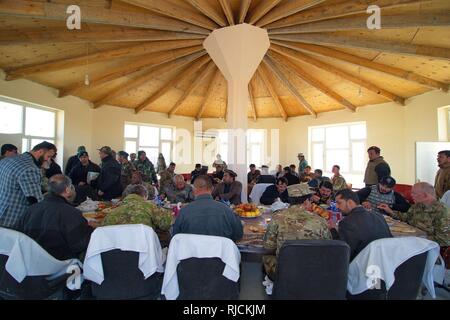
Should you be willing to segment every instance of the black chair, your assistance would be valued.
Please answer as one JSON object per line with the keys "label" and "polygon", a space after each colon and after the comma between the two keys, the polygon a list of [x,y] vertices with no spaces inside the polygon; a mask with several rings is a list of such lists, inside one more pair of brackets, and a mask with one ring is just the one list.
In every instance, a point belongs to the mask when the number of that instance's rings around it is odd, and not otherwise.
{"label": "black chair", "polygon": [[391,287],[387,292],[384,280],[380,280],[380,288],[367,290],[360,294],[354,295],[347,294],[348,299],[357,300],[416,300],[420,289],[428,252],[423,253],[412,257],[397,267],[394,273],[395,281]]}
{"label": "black chair", "polygon": [[180,261],[177,267],[177,272],[179,288],[179,293],[178,300],[236,300],[239,296],[239,283],[228,279],[222,275],[225,265],[220,258],[191,258]]}
{"label": "black chair", "polygon": [[338,300],[345,299],[349,264],[350,248],[345,242],[336,240],[297,240],[293,241],[286,241],[281,248],[278,259],[277,272],[277,277],[274,282],[273,294],[272,298],[282,300]]}
{"label": "black chair", "polygon": [[123,251],[119,249],[115,249],[107,252],[101,253],[101,258],[103,267],[104,281],[99,285],[93,282],[91,284],[92,295],[95,299],[104,300],[154,300],[159,298],[162,285],[162,273],[156,272],[145,280],[143,273],[138,267],[139,253],[131,251]]}
{"label": "black chair", "polygon": [[10,275],[6,269],[6,264],[9,257],[6,255],[0,254],[0,297],[5,300],[42,300],[46,299],[53,300],[64,300],[76,298],[76,294],[67,289],[66,284],[67,278],[71,275],[65,274],[53,280],[47,280],[48,275],[38,276],[28,276],[24,278],[22,282],[18,282]]}

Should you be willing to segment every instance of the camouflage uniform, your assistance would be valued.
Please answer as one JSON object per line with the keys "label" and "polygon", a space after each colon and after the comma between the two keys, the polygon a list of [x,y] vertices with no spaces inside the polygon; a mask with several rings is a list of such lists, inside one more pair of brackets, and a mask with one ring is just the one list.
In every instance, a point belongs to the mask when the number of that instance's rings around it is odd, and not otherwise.
{"label": "camouflage uniform", "polygon": [[155,231],[158,229],[162,231],[168,231],[173,221],[172,212],[158,207],[153,203],[145,201],[141,196],[134,194],[130,194],[123,200],[122,204],[108,213],[102,223],[102,226],[124,224],[143,224],[152,227]]}
{"label": "camouflage uniform", "polygon": [[286,240],[319,239],[333,239],[329,230],[325,219],[313,213],[308,212],[301,206],[295,205],[284,211],[274,214],[272,221],[268,225],[263,244],[264,248],[270,250],[276,250],[276,256],[272,255],[267,255],[263,256],[263,263],[265,271],[272,280],[275,280],[276,275],[277,259],[280,249]]}
{"label": "camouflage uniform", "polygon": [[391,216],[405,222],[426,232],[429,239],[435,241],[441,246],[450,246],[450,209],[446,207],[443,203],[436,201],[431,205],[429,206],[420,203],[412,205],[409,210],[405,213],[395,211]]}
{"label": "camouflage uniform", "polygon": [[137,171],[141,173],[143,181],[146,182],[153,183],[157,184],[157,178],[155,170],[153,163],[149,160],[147,159],[143,162],[138,159],[133,164]]}
{"label": "camouflage uniform", "polygon": [[173,179],[176,173],[165,170],[160,173],[160,179],[159,184],[160,188],[160,192],[163,193],[172,185],[173,185]]}
{"label": "camouflage uniform", "polygon": [[347,185],[346,181],[343,176],[339,175],[340,176],[333,176],[331,180],[333,185],[333,191],[336,192],[345,189],[347,189]]}
{"label": "camouflage uniform", "polygon": [[[141,185],[145,187],[147,189],[148,193],[148,198],[149,200],[153,200],[155,197],[155,187],[148,183],[143,182]],[[127,185],[123,192],[122,197],[125,197],[130,194],[131,189],[136,185],[134,184],[130,184],[128,185]]]}
{"label": "camouflage uniform", "polygon": [[135,170],[136,172],[136,169],[134,165],[130,162],[129,161],[127,162],[122,164],[121,167],[121,180],[123,188],[124,190],[126,186],[130,184],[132,175]]}
{"label": "camouflage uniform", "polygon": [[168,200],[172,203],[177,203],[179,202],[184,203],[193,201],[195,197],[194,197],[192,185],[186,184],[184,188],[180,190],[176,188],[176,186],[172,184],[168,187],[165,190]]}

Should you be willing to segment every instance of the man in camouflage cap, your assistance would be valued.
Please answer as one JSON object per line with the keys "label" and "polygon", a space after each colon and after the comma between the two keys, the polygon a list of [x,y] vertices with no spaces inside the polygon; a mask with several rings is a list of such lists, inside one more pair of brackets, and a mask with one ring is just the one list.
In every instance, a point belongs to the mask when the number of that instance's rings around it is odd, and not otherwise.
{"label": "man in camouflage cap", "polygon": [[147,158],[146,153],[146,152],[142,150],[138,152],[138,158],[133,164],[138,171],[141,172],[142,177],[144,182],[152,183],[156,185],[158,184],[158,182],[156,172],[153,163]]}
{"label": "man in camouflage cap", "polygon": [[277,269],[277,259],[280,249],[285,241],[290,240],[317,239],[330,239],[332,238],[325,219],[313,213],[307,211],[302,204],[304,201],[308,200],[312,193],[307,184],[299,184],[288,187],[290,197],[295,198],[298,205],[291,206],[290,208],[276,213],[273,217],[267,228],[264,238],[263,247],[267,250],[272,251],[273,255],[263,255],[263,266],[266,273],[272,281],[276,279]]}
{"label": "man in camouflage cap", "polygon": [[123,151],[119,151],[118,154],[118,160],[121,165],[121,178],[122,188],[125,189],[131,182],[132,175],[135,170],[136,172],[136,168],[134,166],[128,159],[129,154],[127,152]]}
{"label": "man in camouflage cap", "polygon": [[168,232],[173,221],[172,212],[158,207],[153,203],[146,201],[148,197],[148,191],[143,185],[134,185],[130,191],[131,193],[125,197],[120,205],[109,213],[106,216],[102,223],[102,226],[123,224],[143,224],[152,227],[156,231]]}
{"label": "man in camouflage cap", "polygon": [[175,172],[176,164],[172,162],[168,165],[170,166],[165,170],[159,173],[160,175],[159,185],[160,189],[160,193],[164,193],[168,190],[167,189],[173,186],[173,179],[175,176]]}
{"label": "man in camouflage cap", "polygon": [[450,214],[449,209],[443,203],[439,202],[436,198],[435,190],[432,185],[425,182],[415,183],[412,189],[411,194],[415,204],[411,206],[409,210],[405,213],[393,210],[388,206],[383,207],[384,211],[393,217],[425,231],[429,239],[435,241],[442,247],[450,246]]}
{"label": "man in camouflage cap", "polygon": [[314,191],[310,189],[309,185],[306,183],[299,183],[301,184],[296,184],[288,186],[287,189],[289,197],[289,202],[292,204],[300,204],[307,200],[309,201],[311,195],[314,194]]}

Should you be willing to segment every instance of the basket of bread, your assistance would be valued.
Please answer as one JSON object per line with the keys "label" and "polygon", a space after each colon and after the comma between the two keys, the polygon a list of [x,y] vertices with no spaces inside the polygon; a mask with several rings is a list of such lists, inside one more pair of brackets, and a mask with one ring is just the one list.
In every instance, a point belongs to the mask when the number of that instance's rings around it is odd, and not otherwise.
{"label": "basket of bread", "polygon": [[241,204],[237,206],[236,206],[234,210],[240,217],[247,218],[255,218],[261,216],[262,213],[261,212],[257,207],[256,205],[252,204]]}

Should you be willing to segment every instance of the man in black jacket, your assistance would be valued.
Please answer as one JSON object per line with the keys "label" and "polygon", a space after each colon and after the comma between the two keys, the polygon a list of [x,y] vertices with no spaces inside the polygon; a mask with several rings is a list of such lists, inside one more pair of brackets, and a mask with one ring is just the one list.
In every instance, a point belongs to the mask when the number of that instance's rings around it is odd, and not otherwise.
{"label": "man in black jacket", "polygon": [[29,207],[19,223],[18,230],[32,238],[50,254],[58,260],[63,260],[75,258],[79,259],[87,249],[93,229],[82,215],[80,211],[68,203],[73,193],[73,186],[69,177],[59,174],[49,178],[49,191],[44,200]]}
{"label": "man in black jacket", "polygon": [[275,184],[267,187],[262,195],[260,199],[260,203],[266,205],[272,205],[278,197],[282,202],[289,203],[289,197],[287,189],[288,183],[287,179],[283,177],[277,179],[276,186]]}
{"label": "man in black jacket", "polygon": [[86,150],[85,146],[79,146],[77,150],[77,154],[74,155],[70,157],[69,158],[66,165],[64,173],[66,174],[64,175],[69,175],[69,174],[73,167],[79,163],[79,154],[84,151],[86,151]]}
{"label": "man in black jacket", "polygon": [[373,211],[383,214],[387,214],[384,208],[388,207],[396,211],[402,212],[406,212],[410,209],[410,205],[404,197],[400,194],[394,191],[393,189],[396,183],[395,179],[389,176],[381,178],[379,184],[368,187],[362,189],[357,192],[360,202],[365,209]]}
{"label": "man in black jacket", "polygon": [[122,193],[121,176],[121,166],[113,157],[112,149],[108,146],[103,146],[99,151],[99,155],[102,161],[101,172],[98,178],[91,184],[98,189],[98,195],[104,200],[108,201],[114,198],[120,197]]}
{"label": "man in black jacket", "polygon": [[79,158],[79,163],[74,166],[69,174],[76,191],[76,198],[74,201],[74,203],[78,204],[86,200],[87,196],[94,200],[98,199],[96,193],[93,188],[89,185],[87,180],[88,172],[95,172],[100,173],[101,171],[100,167],[96,164],[90,161],[88,153],[85,151],[83,151],[78,154]]}
{"label": "man in black jacket", "polygon": [[350,247],[350,262],[372,241],[384,238],[392,238],[392,235],[388,226],[383,216],[376,212],[369,212],[360,205],[358,195],[354,192],[348,189],[340,190],[336,195],[336,199],[337,207],[346,217],[339,223],[339,227],[337,232],[334,222],[330,222],[330,227],[333,239],[344,240]]}
{"label": "man in black jacket", "polygon": [[284,169],[284,173],[283,177],[287,179],[288,183],[288,186],[298,184],[300,183],[300,181],[299,177],[292,174],[291,169],[290,167],[285,167]]}

